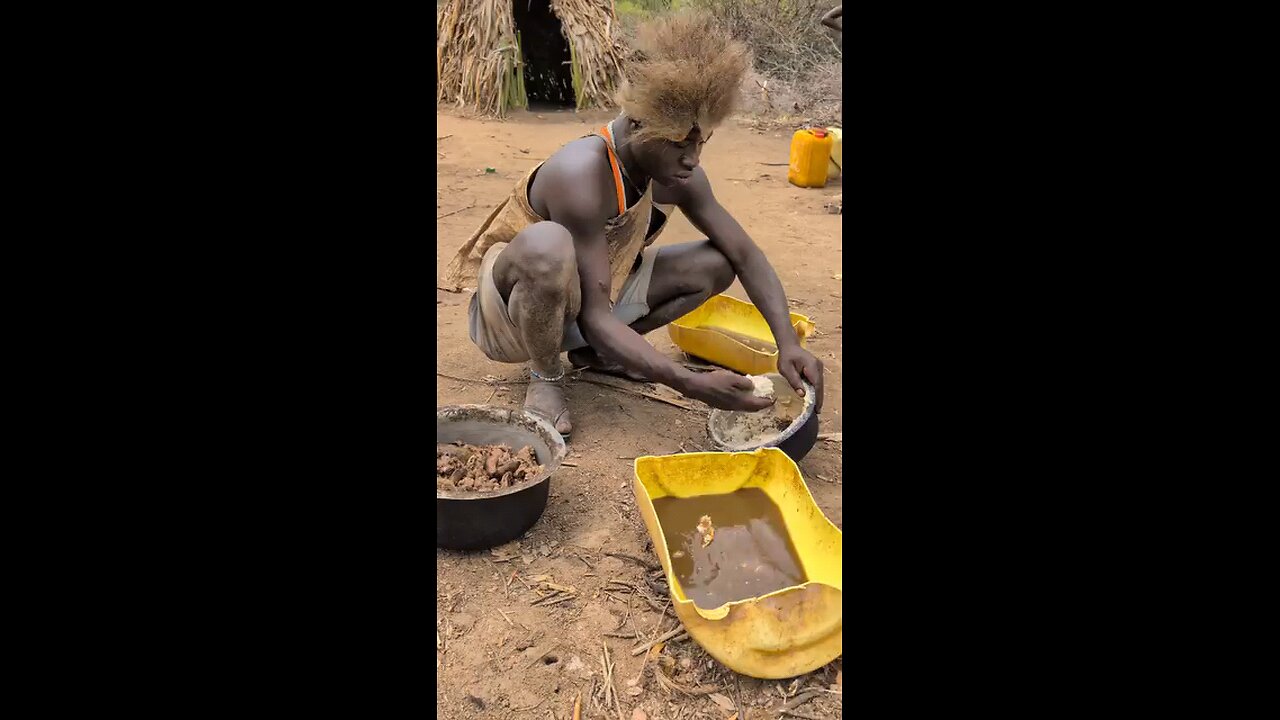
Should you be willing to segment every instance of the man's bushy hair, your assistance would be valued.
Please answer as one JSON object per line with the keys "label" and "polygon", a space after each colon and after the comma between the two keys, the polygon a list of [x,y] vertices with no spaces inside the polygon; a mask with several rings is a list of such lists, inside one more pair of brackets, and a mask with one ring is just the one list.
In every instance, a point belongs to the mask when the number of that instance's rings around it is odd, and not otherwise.
{"label": "man's bushy hair", "polygon": [[631,137],[636,141],[660,138],[675,141],[684,140],[696,124],[704,135],[724,121],[733,111],[742,79],[751,62],[750,51],[705,13],[682,11],[648,21],[639,28],[635,52],[624,70],[626,77],[617,99],[625,115],[641,124]]}

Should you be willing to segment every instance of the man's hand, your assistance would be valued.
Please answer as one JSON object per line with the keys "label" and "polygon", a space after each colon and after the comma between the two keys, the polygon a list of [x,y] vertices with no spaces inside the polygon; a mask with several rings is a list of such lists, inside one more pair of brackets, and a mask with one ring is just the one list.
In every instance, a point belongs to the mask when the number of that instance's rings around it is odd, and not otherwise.
{"label": "man's hand", "polygon": [[815,412],[820,411],[823,403],[823,369],[821,361],[797,344],[780,347],[778,357],[778,372],[788,381],[798,394],[803,395],[805,391],[801,381],[802,377],[814,387],[816,393],[815,406]]}
{"label": "man's hand", "polygon": [[[761,312],[775,337],[794,336],[785,292],[775,271],[763,253],[747,235],[740,225],[715,199],[704,171],[700,166],[682,190],[684,196],[677,204],[693,225],[706,234],[711,243],[727,258],[751,301]],[[814,386],[818,394],[816,401],[819,410],[822,402],[822,365],[817,359],[794,343],[787,343],[779,348],[779,371],[798,393],[803,393],[802,376]],[[735,393],[730,393],[724,401],[732,401]],[[756,403],[751,409],[763,409],[763,405]],[[703,397],[698,398],[715,405],[713,401]],[[745,377],[733,376],[748,384]],[[833,12],[838,16],[841,12],[838,6]],[[690,397],[697,397],[694,393],[686,392]]]}
{"label": "man's hand", "polygon": [[704,402],[716,409],[743,411],[759,411],[772,405],[774,401],[769,398],[763,398],[753,395],[753,381],[742,375],[724,370],[715,370],[704,373],[697,373],[688,378],[679,389],[684,395]]}

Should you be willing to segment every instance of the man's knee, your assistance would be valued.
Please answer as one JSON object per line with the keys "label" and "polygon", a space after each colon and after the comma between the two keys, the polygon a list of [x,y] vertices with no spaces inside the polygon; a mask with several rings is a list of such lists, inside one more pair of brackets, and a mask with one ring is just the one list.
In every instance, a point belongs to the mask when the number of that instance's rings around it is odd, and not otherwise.
{"label": "man's knee", "polygon": [[709,285],[710,292],[715,295],[728,289],[737,277],[732,265],[726,256],[713,246],[708,243],[705,251],[699,255],[700,275],[705,278]]}
{"label": "man's knee", "polygon": [[670,256],[659,255],[660,268],[655,268],[655,282],[660,286],[659,295],[664,298],[686,295],[711,295],[725,291],[735,280],[735,272],[727,257],[710,242],[706,240],[678,247]]}
{"label": "man's knee", "polygon": [[566,228],[554,222],[544,221],[525,228],[517,237],[519,251],[517,260],[514,264],[522,279],[541,284],[562,285],[576,269],[576,258],[572,236]]}

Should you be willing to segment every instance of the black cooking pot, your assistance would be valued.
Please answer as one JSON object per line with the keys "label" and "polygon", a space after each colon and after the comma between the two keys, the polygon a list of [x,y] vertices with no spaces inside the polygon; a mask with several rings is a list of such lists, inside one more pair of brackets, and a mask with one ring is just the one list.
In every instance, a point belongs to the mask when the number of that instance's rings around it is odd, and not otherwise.
{"label": "black cooking pot", "polygon": [[736,444],[730,440],[727,434],[730,426],[747,413],[713,409],[708,420],[708,435],[714,447],[718,450],[732,452],[752,451],[760,448],[775,447],[781,450],[797,463],[807,455],[816,443],[819,430],[819,416],[816,410],[816,391],[807,381],[801,380],[806,393],[803,400],[778,372],[764,375],[773,382],[774,395],[778,402],[794,402],[801,408],[789,426],[775,438],[765,443]]}
{"label": "black cooking pot", "polygon": [[493,492],[479,493],[464,491],[446,492],[437,490],[437,547],[462,550],[488,549],[518,538],[536,523],[544,511],[548,500],[551,476],[568,453],[561,435],[546,421],[524,411],[480,405],[456,405],[437,407],[437,443],[462,442],[473,444],[504,444],[516,449],[531,445],[544,471],[536,480]]}

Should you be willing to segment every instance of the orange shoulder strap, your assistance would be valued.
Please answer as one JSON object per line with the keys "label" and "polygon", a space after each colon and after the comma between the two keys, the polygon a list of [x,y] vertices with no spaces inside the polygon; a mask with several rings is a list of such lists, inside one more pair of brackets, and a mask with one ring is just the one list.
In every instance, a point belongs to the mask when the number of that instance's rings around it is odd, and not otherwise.
{"label": "orange shoulder strap", "polygon": [[622,182],[622,177],[619,166],[618,160],[613,149],[613,140],[608,125],[604,125],[600,131],[607,141],[606,146],[615,181],[615,187],[617,194],[620,215],[626,213],[625,198],[625,194]]}

